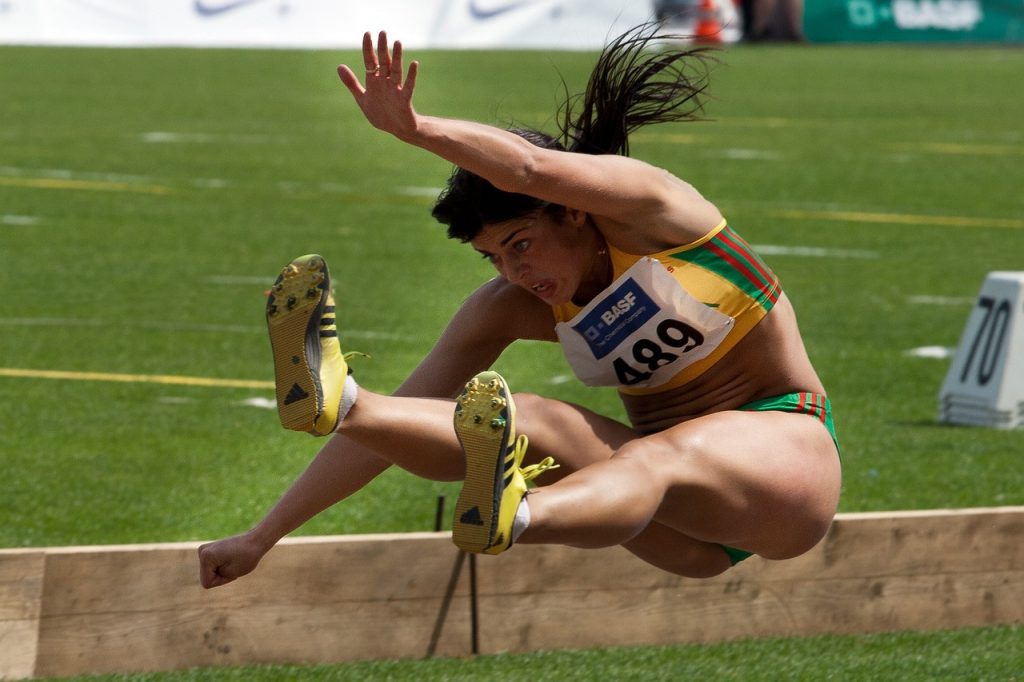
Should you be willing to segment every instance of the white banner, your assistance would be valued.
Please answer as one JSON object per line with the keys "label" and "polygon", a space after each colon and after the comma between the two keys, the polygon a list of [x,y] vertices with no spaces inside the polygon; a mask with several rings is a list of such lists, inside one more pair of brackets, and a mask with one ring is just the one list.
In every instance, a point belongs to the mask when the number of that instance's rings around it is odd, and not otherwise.
{"label": "white banner", "polygon": [[0,43],[117,46],[189,46],[202,47],[357,48],[364,31],[385,30],[411,48],[539,48],[594,49],[604,44],[607,39],[651,18],[653,11],[651,0],[167,0],[0,0]]}

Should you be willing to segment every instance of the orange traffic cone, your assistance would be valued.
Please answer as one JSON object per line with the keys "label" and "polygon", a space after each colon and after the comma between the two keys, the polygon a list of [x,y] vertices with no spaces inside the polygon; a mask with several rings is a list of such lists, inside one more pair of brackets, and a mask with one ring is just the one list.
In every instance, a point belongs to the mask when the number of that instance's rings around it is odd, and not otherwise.
{"label": "orange traffic cone", "polygon": [[697,15],[697,19],[695,27],[694,36],[696,42],[708,44],[716,44],[722,42],[722,27],[719,18],[718,8],[716,6],[716,0],[701,0]]}

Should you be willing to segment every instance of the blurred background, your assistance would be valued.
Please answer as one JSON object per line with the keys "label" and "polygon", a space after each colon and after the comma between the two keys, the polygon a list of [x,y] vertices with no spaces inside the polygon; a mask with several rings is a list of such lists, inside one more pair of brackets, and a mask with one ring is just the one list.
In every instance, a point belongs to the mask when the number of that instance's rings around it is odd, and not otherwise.
{"label": "blurred background", "polygon": [[361,30],[385,28],[414,48],[438,47],[537,48],[591,49],[599,47],[607,37],[655,16],[680,33],[711,42],[764,41],[834,41],[1024,42],[1024,5],[1000,0],[394,0],[368,3],[319,0],[4,0],[0,1],[0,43],[106,45],[265,46],[307,48],[339,48],[356,46]]}

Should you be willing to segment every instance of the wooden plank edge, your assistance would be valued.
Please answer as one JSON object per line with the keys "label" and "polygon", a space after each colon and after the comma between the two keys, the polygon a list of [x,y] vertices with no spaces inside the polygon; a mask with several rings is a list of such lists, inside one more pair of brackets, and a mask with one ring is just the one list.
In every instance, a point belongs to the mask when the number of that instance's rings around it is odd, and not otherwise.
{"label": "wooden plank edge", "polygon": [[[34,578],[39,586],[43,584],[47,556],[60,557],[63,562],[70,560],[76,555],[86,556],[108,553],[118,554],[120,563],[126,567],[127,575],[131,574],[131,554],[138,552],[150,554],[166,551],[180,555],[183,550],[193,551],[203,543],[199,541],[121,545],[104,545],[14,549],[0,550],[0,562],[34,561],[39,575]],[[889,525],[902,526],[906,521],[912,528],[917,520],[923,520],[933,524],[945,519],[962,521],[971,517],[992,516],[1005,519],[1016,526],[1018,517],[1024,525],[1024,507],[1003,506],[986,508],[845,513],[837,515],[837,526],[866,527]],[[415,533],[320,536],[300,536],[284,539],[275,551],[288,553],[290,547],[298,551],[309,551],[321,545],[325,551],[347,547],[351,550],[380,544],[373,551],[386,552],[389,544],[398,549],[411,541],[435,540],[439,541],[446,540],[450,532],[435,533]],[[738,580],[747,586],[758,583],[758,570],[750,571],[763,560],[753,559],[748,566],[742,565],[722,578],[705,581],[690,581],[665,574],[667,580],[659,578],[659,585],[663,582],[670,587],[675,581],[692,595],[694,590],[703,585],[713,588],[718,580],[718,589],[731,589],[730,584]],[[36,670],[28,671],[25,662],[25,628],[22,622],[20,639],[14,638],[11,642],[18,641],[18,651],[14,651],[6,638],[0,639],[0,677],[7,679],[19,679],[37,672],[38,664]],[[492,570],[523,570],[523,560],[535,551],[545,549],[538,546],[518,548],[521,560],[515,561],[516,553],[488,562],[479,562],[486,582],[486,573]],[[816,560],[801,565],[799,559],[791,563],[792,569],[784,569],[784,573],[792,573],[792,575],[761,575],[760,579],[785,580],[801,576],[806,580],[808,571],[814,573],[818,567]],[[582,566],[558,566],[575,552],[590,553],[590,550],[573,550],[567,554],[557,551],[551,553],[556,565],[547,564],[534,569],[546,571],[566,569],[586,572],[588,561]],[[1024,577],[1024,566],[1015,553],[1009,574],[1013,579],[1005,583],[1015,597],[1019,595],[1019,587]],[[37,599],[36,605],[28,604],[13,607],[26,609],[37,614],[46,612],[45,606],[39,603],[47,597],[33,597],[26,593],[22,596],[27,600]],[[1000,612],[1002,620],[1015,623],[1022,621],[1019,609]],[[872,576],[864,576],[865,590],[874,590],[877,583]],[[539,636],[544,628],[537,628],[534,623],[519,623],[520,628],[533,629]],[[535,640],[530,638],[520,642],[523,648],[514,647],[518,650],[530,650]],[[33,622],[30,617],[28,627],[39,635],[38,618]],[[41,650],[39,640],[28,644],[30,651]],[[519,618],[528,619],[538,614],[527,609]],[[641,570],[650,569],[632,557],[625,557],[637,563]],[[976,619],[965,618],[964,626],[977,624]],[[585,646],[586,642],[572,640],[572,647]],[[571,608],[575,605],[570,601],[561,603],[563,608]],[[857,627],[852,631],[885,631]],[[803,634],[816,634],[803,628],[796,629]],[[534,597],[539,599],[544,588],[538,588]],[[615,585],[608,585],[610,596],[615,593]],[[615,643],[613,638],[608,642],[593,642],[593,645]],[[888,622],[894,625],[911,621],[898,620]],[[490,609],[487,604],[481,604],[481,611],[485,612]],[[714,602],[713,590],[709,588],[709,598]],[[422,656],[422,649],[410,655]],[[235,585],[244,588],[245,583],[241,581]],[[438,547],[447,547],[447,543],[439,543]],[[454,547],[451,547],[452,557],[456,556]],[[76,616],[87,617],[89,613],[83,613]],[[486,630],[489,624],[484,622],[482,626]],[[783,566],[791,562],[777,562]],[[890,598],[899,599],[899,593]],[[607,620],[609,614],[605,613],[603,617]],[[633,571],[632,564],[627,570]],[[631,635],[636,638],[635,630]],[[877,594],[869,595],[878,598]],[[488,635],[485,631],[485,642]]]}

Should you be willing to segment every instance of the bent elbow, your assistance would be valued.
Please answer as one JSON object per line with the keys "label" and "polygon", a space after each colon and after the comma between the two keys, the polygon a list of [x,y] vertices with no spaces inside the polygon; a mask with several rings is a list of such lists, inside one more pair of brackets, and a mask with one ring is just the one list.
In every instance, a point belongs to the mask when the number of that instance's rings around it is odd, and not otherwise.
{"label": "bent elbow", "polygon": [[492,184],[498,189],[505,192],[535,196],[538,183],[535,164],[527,160],[521,163],[517,160],[507,168],[507,172],[492,180]]}
{"label": "bent elbow", "polygon": [[507,192],[537,196],[545,184],[541,154],[542,150],[525,140],[521,140],[520,144],[514,152],[509,154],[505,160],[505,172],[491,180],[492,184],[500,190]]}

